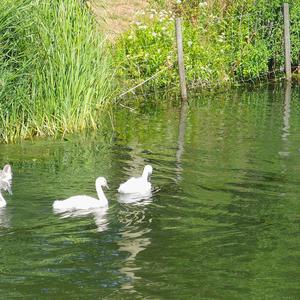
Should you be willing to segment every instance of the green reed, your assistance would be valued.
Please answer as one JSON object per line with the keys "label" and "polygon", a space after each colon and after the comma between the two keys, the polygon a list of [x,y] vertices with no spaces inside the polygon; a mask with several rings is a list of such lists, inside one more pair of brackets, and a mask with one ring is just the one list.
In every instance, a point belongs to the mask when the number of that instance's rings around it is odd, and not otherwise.
{"label": "green reed", "polygon": [[79,131],[89,128],[97,128],[104,108],[109,104],[111,75],[110,62],[106,49],[105,41],[96,28],[95,22],[89,10],[81,0],[54,0],[50,1],[34,0],[2,0],[0,4],[0,140],[7,142],[22,138],[61,134]]}

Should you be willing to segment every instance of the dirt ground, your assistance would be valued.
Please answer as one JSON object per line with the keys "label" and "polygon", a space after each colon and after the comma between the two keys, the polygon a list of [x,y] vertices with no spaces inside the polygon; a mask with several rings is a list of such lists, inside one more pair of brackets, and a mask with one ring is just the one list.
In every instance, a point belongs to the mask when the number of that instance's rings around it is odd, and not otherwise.
{"label": "dirt ground", "polygon": [[130,27],[130,22],[134,20],[137,13],[142,11],[148,7],[149,5],[147,0],[91,0],[90,5],[97,18],[99,24],[101,29],[106,33],[109,39],[114,39],[118,35]]}

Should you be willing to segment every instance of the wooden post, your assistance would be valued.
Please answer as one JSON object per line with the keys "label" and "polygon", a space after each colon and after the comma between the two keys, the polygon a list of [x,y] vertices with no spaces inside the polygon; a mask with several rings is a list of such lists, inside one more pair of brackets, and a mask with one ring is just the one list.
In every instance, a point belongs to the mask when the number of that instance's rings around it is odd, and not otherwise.
{"label": "wooden post", "polygon": [[285,55],[285,66],[286,78],[287,80],[291,80],[291,52],[290,33],[290,27],[289,8],[289,4],[284,2],[283,7],[284,27],[284,35]]}
{"label": "wooden post", "polygon": [[183,101],[186,101],[187,99],[187,91],[186,87],[185,70],[184,66],[183,49],[182,32],[181,23],[181,19],[177,17],[175,20],[176,37],[177,45],[178,60],[179,72],[180,83],[181,93],[181,97]]}

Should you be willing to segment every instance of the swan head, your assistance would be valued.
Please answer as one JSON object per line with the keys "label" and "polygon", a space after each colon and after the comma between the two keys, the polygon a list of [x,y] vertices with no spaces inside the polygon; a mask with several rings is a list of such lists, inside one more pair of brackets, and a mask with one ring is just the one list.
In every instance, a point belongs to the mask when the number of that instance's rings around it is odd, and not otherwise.
{"label": "swan head", "polygon": [[144,168],[142,177],[144,177],[148,179],[151,175],[153,171],[153,169],[151,165],[146,165]]}
{"label": "swan head", "polygon": [[96,180],[96,186],[98,186],[105,187],[109,189],[107,182],[107,180],[103,177],[98,177]]}
{"label": "swan head", "polygon": [[3,168],[2,172],[5,173],[8,177],[12,177],[12,170],[10,165],[8,164],[6,164]]}

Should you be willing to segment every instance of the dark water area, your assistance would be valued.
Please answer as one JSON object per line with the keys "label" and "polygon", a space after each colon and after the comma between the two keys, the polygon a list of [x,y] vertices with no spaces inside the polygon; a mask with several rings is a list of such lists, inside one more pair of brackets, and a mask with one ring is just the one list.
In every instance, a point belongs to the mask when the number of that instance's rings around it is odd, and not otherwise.
{"label": "dark water area", "polygon": [[[7,207],[0,210],[0,293],[2,299],[212,299],[300,299],[300,291],[300,97],[300,87],[274,87],[229,91],[225,93],[193,96],[188,106],[176,107],[148,99],[141,110],[130,111],[121,107],[113,116],[114,131],[105,134],[99,133],[70,136],[63,140],[35,140],[13,145],[0,145],[0,166],[10,161],[14,172],[13,195],[5,195]],[[56,215],[52,209],[53,200],[81,194],[96,196],[95,179],[99,176],[105,176],[110,186],[105,192],[109,201],[109,210],[105,213],[94,211],[87,214]],[[151,164],[154,169],[151,180],[156,191],[150,199],[130,204],[120,203],[116,189],[120,183],[141,173],[145,164]]]}

